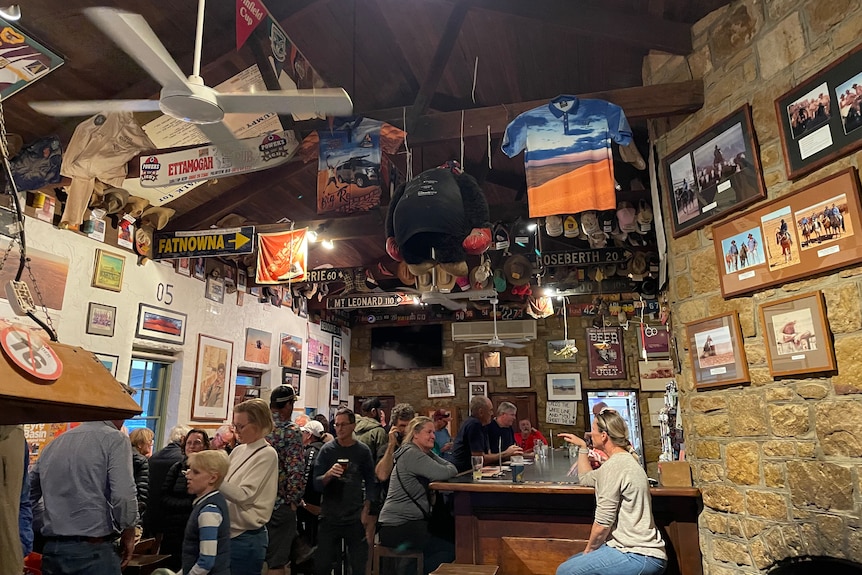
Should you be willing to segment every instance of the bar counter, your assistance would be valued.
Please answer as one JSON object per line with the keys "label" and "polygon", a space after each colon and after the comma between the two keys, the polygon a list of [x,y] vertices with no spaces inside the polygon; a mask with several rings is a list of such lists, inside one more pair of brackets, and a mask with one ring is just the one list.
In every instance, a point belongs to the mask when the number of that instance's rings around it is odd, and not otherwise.
{"label": "bar counter", "polygon": [[[480,481],[473,481],[471,472],[448,481],[431,483],[431,490],[454,492],[454,502],[456,541],[456,563],[499,565],[499,575],[554,575],[557,566],[568,557],[583,550],[589,537],[595,510],[594,488],[577,485],[577,477],[567,476],[572,462],[565,455],[565,449],[551,450],[549,456],[525,467],[524,483],[514,484],[505,465],[502,477],[485,477]],[[652,487],[651,492],[654,517],[665,541],[668,558],[667,575],[702,575],[702,559],[699,547],[697,518],[703,505],[699,489],[691,487]]]}

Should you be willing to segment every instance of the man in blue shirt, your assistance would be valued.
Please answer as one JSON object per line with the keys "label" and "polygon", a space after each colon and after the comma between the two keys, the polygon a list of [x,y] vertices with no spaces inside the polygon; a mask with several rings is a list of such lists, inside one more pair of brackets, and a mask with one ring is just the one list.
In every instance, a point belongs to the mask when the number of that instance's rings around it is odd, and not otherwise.
{"label": "man in blue shirt", "polygon": [[[123,420],[87,422],[64,433],[45,447],[31,472],[31,503],[35,506],[41,498],[44,503],[42,534],[46,541],[43,553],[42,571],[46,575],[118,575],[131,558],[134,547],[135,526],[138,520],[136,490],[133,474],[131,444],[127,436],[120,431]],[[114,549],[114,541],[120,536],[122,559]]]}
{"label": "man in blue shirt", "polygon": [[484,456],[484,465],[494,465],[499,464],[501,460],[524,452],[515,444],[504,450],[502,454],[491,452],[489,441],[485,427],[491,422],[493,413],[493,405],[487,397],[481,396],[475,396],[470,402],[470,415],[462,425],[456,438],[453,450],[453,462],[460,473],[471,469],[471,456]]}
{"label": "man in blue shirt", "polygon": [[454,446],[452,438],[447,427],[451,420],[451,415],[449,411],[441,408],[436,410],[433,415],[433,420],[435,427],[435,445],[432,451],[447,461],[454,463],[453,456],[453,448]]}

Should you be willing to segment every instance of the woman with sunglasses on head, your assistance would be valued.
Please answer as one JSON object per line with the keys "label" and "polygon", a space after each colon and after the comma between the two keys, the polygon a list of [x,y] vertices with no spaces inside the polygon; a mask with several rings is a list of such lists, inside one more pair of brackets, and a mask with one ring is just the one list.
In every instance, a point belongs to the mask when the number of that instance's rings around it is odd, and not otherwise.
{"label": "woman with sunglasses on head", "polygon": [[578,461],[579,485],[595,487],[596,505],[595,517],[588,542],[584,550],[561,564],[556,571],[557,575],[584,575],[610,573],[617,575],[658,575],[664,572],[667,562],[664,542],[654,523],[648,480],[644,469],[629,451],[628,429],[624,420],[615,410],[604,409],[594,417],[590,435],[594,447],[607,453],[610,458],[597,469],[592,469],[585,440],[567,432],[558,435],[566,441],[578,447]]}

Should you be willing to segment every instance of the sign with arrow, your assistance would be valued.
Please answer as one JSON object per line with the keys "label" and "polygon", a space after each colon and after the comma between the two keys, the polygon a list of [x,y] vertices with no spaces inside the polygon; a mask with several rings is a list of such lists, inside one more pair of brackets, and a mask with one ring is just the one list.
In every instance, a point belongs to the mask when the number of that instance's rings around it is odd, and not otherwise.
{"label": "sign with arrow", "polygon": [[414,303],[414,296],[410,294],[398,292],[396,293],[375,293],[360,295],[354,295],[343,297],[329,297],[327,300],[327,309],[353,309],[394,307],[402,305],[409,305]]}
{"label": "sign with arrow", "polygon": [[252,253],[254,248],[253,240],[255,229],[252,225],[237,228],[174,232],[155,232],[154,237],[152,259],[157,260],[190,257],[207,257],[235,255]]}

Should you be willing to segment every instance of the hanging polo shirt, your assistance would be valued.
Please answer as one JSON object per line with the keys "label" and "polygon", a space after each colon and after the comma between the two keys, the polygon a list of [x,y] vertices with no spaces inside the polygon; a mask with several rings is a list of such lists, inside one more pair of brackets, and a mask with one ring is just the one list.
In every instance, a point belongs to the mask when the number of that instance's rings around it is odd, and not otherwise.
{"label": "hanging polo shirt", "polygon": [[561,95],[547,105],[522,113],[507,126],[501,150],[510,158],[525,150],[525,163],[530,218],[595,210],[607,210],[616,208],[611,139],[624,147],[632,140],[632,133],[622,109],[614,104],[602,100],[580,99],[574,96]]}

